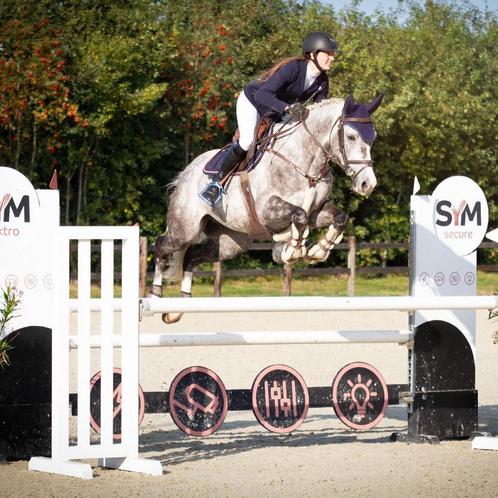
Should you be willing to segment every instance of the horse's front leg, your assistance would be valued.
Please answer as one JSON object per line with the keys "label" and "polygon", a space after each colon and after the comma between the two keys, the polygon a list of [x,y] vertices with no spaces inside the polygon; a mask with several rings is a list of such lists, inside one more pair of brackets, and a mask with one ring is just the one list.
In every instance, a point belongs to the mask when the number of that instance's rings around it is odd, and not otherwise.
{"label": "horse's front leg", "polygon": [[292,204],[273,194],[268,200],[265,206],[263,218],[263,224],[272,232],[277,234],[288,230],[289,226],[291,227],[290,236],[285,242],[277,245],[273,253],[273,259],[277,262],[282,262],[288,264],[292,264],[306,255],[306,240],[309,234],[308,221],[308,217],[306,211],[302,208]]}
{"label": "horse's front leg", "polygon": [[328,227],[327,232],[319,238],[319,240],[307,251],[306,260],[309,263],[316,263],[325,261],[329,256],[331,249],[342,240],[343,234],[347,224],[348,219],[348,215],[330,201],[327,201],[322,208],[311,213],[309,221],[311,227],[321,228]]}

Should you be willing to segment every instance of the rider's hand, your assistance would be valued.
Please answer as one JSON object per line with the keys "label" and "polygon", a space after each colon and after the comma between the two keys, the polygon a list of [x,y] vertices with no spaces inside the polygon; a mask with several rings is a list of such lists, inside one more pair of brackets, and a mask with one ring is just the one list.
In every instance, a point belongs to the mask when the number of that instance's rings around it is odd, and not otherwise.
{"label": "rider's hand", "polygon": [[296,102],[285,109],[285,114],[288,118],[293,119],[297,119],[295,120],[301,121],[307,118],[309,111],[304,104],[300,102]]}

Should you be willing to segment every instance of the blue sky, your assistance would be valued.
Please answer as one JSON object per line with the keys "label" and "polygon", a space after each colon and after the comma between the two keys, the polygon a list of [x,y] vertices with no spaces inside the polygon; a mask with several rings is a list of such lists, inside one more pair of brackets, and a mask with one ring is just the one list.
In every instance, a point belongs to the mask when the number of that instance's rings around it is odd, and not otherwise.
{"label": "blue sky", "polygon": [[[390,8],[397,7],[399,1],[395,0],[362,0],[360,4],[359,8],[368,14],[372,14],[377,8],[381,8],[383,10],[389,10]],[[495,0],[469,0],[468,3],[477,7],[484,11],[486,4],[488,9],[498,14],[498,2]],[[332,5],[338,10],[339,10],[351,4],[351,0],[322,0],[322,3]]]}

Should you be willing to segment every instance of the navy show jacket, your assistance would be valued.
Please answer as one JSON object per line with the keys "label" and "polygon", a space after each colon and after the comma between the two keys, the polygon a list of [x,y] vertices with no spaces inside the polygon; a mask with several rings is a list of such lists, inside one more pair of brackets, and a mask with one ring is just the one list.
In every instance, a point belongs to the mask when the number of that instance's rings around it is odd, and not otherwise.
{"label": "navy show jacket", "polygon": [[311,86],[304,90],[308,60],[294,60],[283,66],[272,75],[269,79],[262,83],[256,80],[247,85],[244,89],[244,92],[249,101],[255,106],[261,116],[270,112],[282,115],[286,106],[298,102],[303,102],[308,99],[316,92],[313,101],[318,102],[326,98],[328,94],[329,86],[329,79],[326,73],[322,72],[319,74]]}

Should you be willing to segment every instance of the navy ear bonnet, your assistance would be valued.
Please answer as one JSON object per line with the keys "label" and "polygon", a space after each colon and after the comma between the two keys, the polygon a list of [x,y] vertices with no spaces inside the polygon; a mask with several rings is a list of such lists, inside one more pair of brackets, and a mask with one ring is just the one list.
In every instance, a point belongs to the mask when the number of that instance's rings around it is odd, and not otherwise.
{"label": "navy ear bonnet", "polygon": [[[364,142],[370,145],[372,145],[376,137],[376,131],[373,122],[347,122],[344,124],[356,130]],[[350,114],[346,114],[345,117],[366,118],[370,118],[370,115],[366,109],[365,104],[359,104],[354,112]]]}
{"label": "navy ear bonnet", "polygon": [[[345,118],[370,118],[371,114],[377,109],[381,102],[383,97],[383,93],[381,93],[368,104],[355,103],[352,95],[349,95],[345,102],[343,111]],[[356,130],[364,142],[370,145],[372,145],[377,135],[373,121],[367,122],[354,122],[346,121],[344,124]]]}

